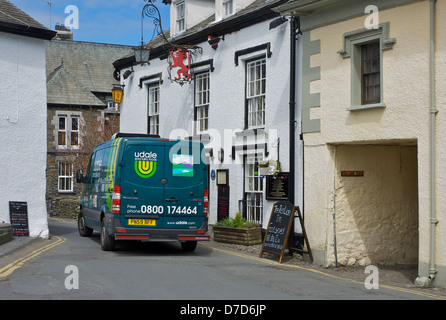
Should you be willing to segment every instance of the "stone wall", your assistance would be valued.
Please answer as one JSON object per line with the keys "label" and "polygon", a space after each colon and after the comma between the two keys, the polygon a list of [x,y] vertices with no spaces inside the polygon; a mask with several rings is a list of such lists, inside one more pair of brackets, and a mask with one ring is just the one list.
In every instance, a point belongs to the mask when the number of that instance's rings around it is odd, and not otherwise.
{"label": "stone wall", "polygon": [[[119,113],[109,113],[100,108],[63,106],[57,105],[48,105],[48,124],[47,139],[48,147],[46,176],[47,174],[47,186],[46,195],[47,209],[49,216],[55,216],[67,218],[77,218],[83,185],[75,182],[75,174],[78,169],[86,170],[91,152],[95,146],[111,138],[113,133],[119,132]],[[78,149],[62,149],[57,147],[57,133],[58,115],[79,115],[81,118],[81,147]],[[58,162],[69,162],[73,164],[73,192],[59,192],[58,187]],[[99,125],[103,122],[104,126]]]}

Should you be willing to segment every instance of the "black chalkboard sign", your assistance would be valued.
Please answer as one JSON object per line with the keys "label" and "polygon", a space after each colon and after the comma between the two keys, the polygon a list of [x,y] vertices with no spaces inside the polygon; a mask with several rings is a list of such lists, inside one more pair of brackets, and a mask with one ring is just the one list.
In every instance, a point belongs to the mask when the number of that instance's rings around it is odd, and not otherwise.
{"label": "black chalkboard sign", "polygon": [[29,236],[28,215],[28,206],[27,202],[14,202],[10,201],[9,203],[10,219],[10,223],[13,228],[13,236],[19,236],[17,237],[25,236]]}
{"label": "black chalkboard sign", "polygon": [[287,242],[293,221],[294,217],[295,209],[294,205],[287,201],[281,201],[274,204],[269,221],[267,230],[264,239],[260,253],[260,258],[262,258],[264,252],[266,252],[279,255],[279,263],[281,263],[285,249],[287,245]]}

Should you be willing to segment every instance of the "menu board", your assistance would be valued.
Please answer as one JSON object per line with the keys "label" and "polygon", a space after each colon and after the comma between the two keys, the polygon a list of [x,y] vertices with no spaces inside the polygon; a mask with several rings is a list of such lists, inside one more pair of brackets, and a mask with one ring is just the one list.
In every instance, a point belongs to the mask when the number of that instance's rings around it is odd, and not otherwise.
{"label": "menu board", "polygon": [[271,214],[267,229],[262,246],[260,254],[260,259],[263,255],[263,252],[267,252],[279,255],[279,263],[281,263],[283,256],[287,243],[288,238],[291,228],[294,216],[295,210],[294,205],[287,201],[281,201],[274,204]]}
{"label": "menu board", "polygon": [[10,219],[10,223],[13,228],[13,236],[17,236],[20,237],[25,236],[29,236],[28,213],[28,206],[27,202],[14,202],[10,201],[9,203]]}
{"label": "menu board", "polygon": [[227,186],[219,186],[218,188],[218,192],[217,215],[218,221],[220,221],[225,218],[229,218],[229,202],[230,188]]}

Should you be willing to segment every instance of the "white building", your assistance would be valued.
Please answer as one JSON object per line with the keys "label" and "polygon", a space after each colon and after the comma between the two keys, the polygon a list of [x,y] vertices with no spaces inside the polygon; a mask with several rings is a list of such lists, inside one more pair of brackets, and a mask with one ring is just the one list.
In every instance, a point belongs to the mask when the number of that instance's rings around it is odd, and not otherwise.
{"label": "white building", "polygon": [[32,237],[48,237],[48,229],[46,205],[45,201],[46,179],[45,171],[46,165],[47,128],[46,123],[46,102],[45,40],[51,39],[55,33],[37,22],[22,11],[6,0],[0,0],[0,62],[2,69],[0,76],[0,175],[2,182],[0,186],[0,220],[10,224],[10,202],[20,202],[24,204],[23,209],[27,209],[29,234]]}
{"label": "white building", "polygon": [[[258,221],[266,229],[272,206],[280,196],[280,190],[269,190],[266,183],[274,180],[270,177],[260,175],[262,168],[257,166],[270,159],[270,165],[279,160],[282,176],[278,181],[295,181],[290,201],[302,207],[302,148],[300,138],[300,112],[294,103],[289,104],[295,91],[290,89],[291,76],[290,61],[292,22],[281,18],[271,9],[285,1],[224,1],[187,0],[183,1],[164,1],[171,5],[171,24],[169,42],[181,45],[198,46],[192,56],[191,81],[182,85],[171,80],[177,76],[176,71],[169,75],[166,42],[161,36],[146,45],[151,48],[149,65],[136,65],[134,55],[114,62],[115,67],[121,71],[121,84],[125,85],[123,102],[121,106],[121,131],[132,133],[153,133],[165,138],[178,138],[201,139],[205,144],[209,163],[210,197],[210,224],[216,223],[219,215],[229,214],[232,218],[239,210],[250,220]],[[290,135],[290,104],[294,107],[296,126]],[[292,144],[295,166],[290,171],[290,140],[295,140]],[[216,182],[226,175],[227,179]],[[270,199],[275,194],[277,199]]]}
{"label": "white building", "polygon": [[446,155],[442,133],[445,128],[446,72],[446,1],[424,0],[378,0],[371,2],[352,0],[334,0],[312,1],[290,1],[276,9],[282,13],[301,17],[302,79],[302,116],[305,162],[305,221],[316,263],[327,265],[418,265],[418,278],[415,268],[412,276],[418,284],[444,286],[446,282],[446,239],[445,234],[446,202],[443,197],[445,191]]}

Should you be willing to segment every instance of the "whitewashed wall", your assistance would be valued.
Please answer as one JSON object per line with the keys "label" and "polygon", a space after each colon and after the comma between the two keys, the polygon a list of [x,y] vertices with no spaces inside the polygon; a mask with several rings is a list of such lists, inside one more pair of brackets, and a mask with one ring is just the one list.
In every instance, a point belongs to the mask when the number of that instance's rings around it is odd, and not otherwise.
{"label": "whitewashed wall", "polygon": [[[268,142],[269,159],[277,159],[277,148],[276,137],[280,138],[280,160],[283,172],[289,172],[289,107],[290,57],[289,22],[269,31],[269,20],[226,35],[215,50],[206,42],[198,44],[203,50],[202,54],[198,54],[193,57],[193,63],[213,59],[215,71],[210,74],[210,87],[209,132],[213,140],[207,147],[214,147],[214,158],[211,162],[211,169],[230,169],[230,215],[234,216],[238,209],[238,201],[243,199],[243,157],[238,155],[234,161],[231,156],[234,134],[225,139],[225,130],[232,132],[244,129],[245,91],[245,60],[266,54],[266,50],[240,56],[238,67],[234,62],[234,55],[236,51],[271,42],[272,57],[266,59],[266,118],[265,131],[269,134],[266,138]],[[176,138],[178,133],[188,136],[193,135],[194,103],[194,82],[182,86],[169,80],[167,69],[168,65],[166,60],[155,59],[150,61],[150,66],[135,66],[133,73],[127,80],[121,79],[125,86],[123,103],[121,109],[121,132],[147,133],[147,106],[148,92],[146,86],[139,88],[139,78],[162,72],[162,83],[160,89],[160,136]],[[210,224],[216,223],[217,218],[217,190],[216,181],[210,181]],[[267,225],[273,202],[264,200],[264,209],[263,228]],[[301,204],[301,172],[297,169],[299,176],[296,180],[297,189],[296,194],[297,204]],[[219,164],[215,153],[221,146],[225,151],[225,159],[223,164]],[[297,144],[296,151],[296,163],[300,163],[302,155]],[[296,132],[296,144],[300,143],[299,134]]]}
{"label": "whitewashed wall", "polygon": [[9,201],[22,201],[28,203],[28,211],[30,236],[48,238],[48,226],[45,200],[46,184],[46,154],[47,150],[46,97],[45,46],[44,41],[0,32],[0,62],[2,69],[0,76],[0,157],[0,221],[10,223],[9,210]]}

